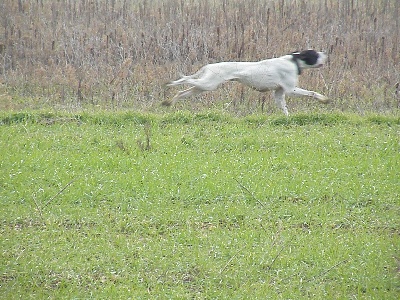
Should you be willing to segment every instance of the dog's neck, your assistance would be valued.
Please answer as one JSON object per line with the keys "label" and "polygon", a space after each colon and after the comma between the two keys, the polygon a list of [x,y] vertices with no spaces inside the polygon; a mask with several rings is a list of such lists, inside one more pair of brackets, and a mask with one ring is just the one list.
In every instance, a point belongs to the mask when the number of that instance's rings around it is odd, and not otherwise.
{"label": "dog's neck", "polygon": [[298,59],[295,54],[292,54],[292,59],[295,64],[296,64],[298,71],[298,75],[302,74],[301,73],[301,69],[299,64]]}

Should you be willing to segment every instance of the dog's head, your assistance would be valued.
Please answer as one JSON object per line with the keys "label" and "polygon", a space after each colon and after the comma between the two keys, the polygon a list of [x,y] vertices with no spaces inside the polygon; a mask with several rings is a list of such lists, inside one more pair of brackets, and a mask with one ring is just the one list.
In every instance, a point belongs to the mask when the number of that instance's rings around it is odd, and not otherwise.
{"label": "dog's head", "polygon": [[314,50],[310,49],[312,50],[305,50],[300,52],[296,52],[292,53],[293,58],[296,62],[298,65],[300,69],[313,68],[317,68],[322,67],[325,62],[327,55],[323,52],[318,52]]}

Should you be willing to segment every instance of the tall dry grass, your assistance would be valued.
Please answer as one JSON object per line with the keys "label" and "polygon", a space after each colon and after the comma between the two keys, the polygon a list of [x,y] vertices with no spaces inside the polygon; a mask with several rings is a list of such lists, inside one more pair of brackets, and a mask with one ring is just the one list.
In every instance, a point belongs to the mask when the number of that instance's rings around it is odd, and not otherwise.
{"label": "tall dry grass", "polygon": [[[399,0],[369,0],[359,1],[323,0],[319,1],[289,0],[201,0],[140,0],[136,1],[118,0],[93,0],[27,1],[3,0],[0,4],[0,74],[3,85],[0,95],[0,108],[18,108],[26,106],[46,106],[73,108],[89,105],[97,105],[104,107],[150,109],[156,106],[166,97],[170,97],[175,90],[170,91],[163,88],[164,83],[177,77],[178,72],[191,73],[205,63],[230,60],[259,60],[306,48],[325,49],[329,55],[329,63],[321,70],[304,72],[300,80],[301,86],[322,92],[332,98],[331,108],[343,110],[377,110],[384,111],[398,109],[399,102],[394,93],[396,84],[400,79]],[[261,94],[234,84],[227,84],[222,90],[202,97],[202,106],[214,105],[208,100],[219,99],[216,103],[224,103],[231,108],[243,107],[246,112],[262,109],[274,110],[268,94]],[[295,107],[299,101],[291,100],[290,106]],[[190,105],[196,107],[196,102],[189,100]],[[298,107],[304,107],[306,100]]]}

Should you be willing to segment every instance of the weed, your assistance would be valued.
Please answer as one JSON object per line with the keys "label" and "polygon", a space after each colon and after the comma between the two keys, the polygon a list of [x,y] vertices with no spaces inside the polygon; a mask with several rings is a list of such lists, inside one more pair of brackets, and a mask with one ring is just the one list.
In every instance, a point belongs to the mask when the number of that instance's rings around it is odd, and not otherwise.
{"label": "weed", "polygon": [[151,135],[152,137],[151,126],[152,126],[150,122],[147,122],[143,127],[144,134],[144,138],[143,139],[139,139],[137,140],[137,144],[139,148],[142,152],[144,151],[148,151],[152,149],[151,142]]}
{"label": "weed", "polygon": [[[339,0],[315,1],[254,0],[210,1],[205,4],[192,0],[184,2],[180,0],[160,1],[97,1],[95,6],[86,2],[81,5],[75,5],[69,1],[60,1],[45,5],[37,1],[23,1],[2,0],[0,32],[5,36],[0,43],[0,55],[2,62],[0,72],[0,109],[12,110],[35,109],[53,109],[71,111],[80,111],[86,108],[152,110],[158,110],[159,104],[174,93],[163,88],[164,84],[181,73],[193,73],[206,63],[221,61],[253,61],[274,57],[309,47],[328,51],[329,63],[320,71],[305,72],[300,78],[303,88],[319,91],[332,99],[332,103],[324,108],[317,106],[318,112],[349,111],[365,114],[372,111],[389,112],[398,109],[399,49],[398,1],[386,1],[376,0],[343,2]],[[225,100],[224,111],[245,115],[257,112],[274,112],[276,108],[269,98],[235,84],[229,84],[228,88],[215,93],[203,95],[201,106],[211,108]],[[316,110],[314,101],[288,100],[292,112]],[[195,101],[186,101],[185,109],[196,110],[198,106]]]}

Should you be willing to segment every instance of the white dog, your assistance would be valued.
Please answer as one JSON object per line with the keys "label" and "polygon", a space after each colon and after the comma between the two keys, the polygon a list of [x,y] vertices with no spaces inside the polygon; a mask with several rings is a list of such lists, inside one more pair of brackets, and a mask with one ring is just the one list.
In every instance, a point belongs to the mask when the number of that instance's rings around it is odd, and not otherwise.
{"label": "white dog", "polygon": [[316,92],[306,90],[296,87],[298,81],[298,77],[303,69],[321,67],[324,63],[327,57],[325,53],[312,50],[305,50],[280,57],[264,60],[257,62],[223,62],[206,65],[193,75],[189,76],[184,76],[180,79],[169,83],[167,86],[173,86],[183,84],[192,85],[187,89],[179,92],[170,100],[166,100],[162,102],[163,105],[170,106],[180,99],[185,98],[199,94],[205,91],[211,91],[217,89],[223,82],[230,81],[237,81],[261,92],[274,90],[274,98],[276,103],[283,111],[288,116],[288,111],[285,99],[285,94],[297,96],[307,96],[315,98],[324,103],[328,103],[328,98]]}

